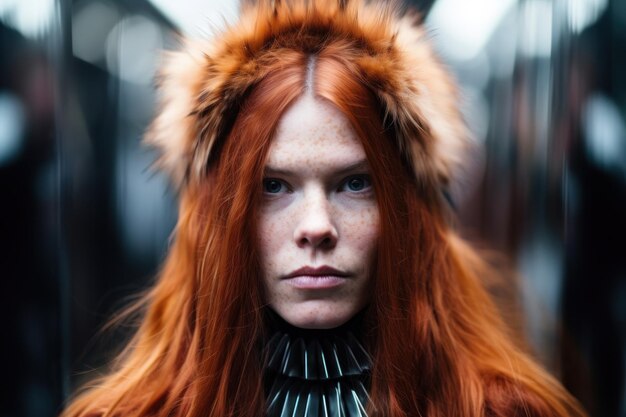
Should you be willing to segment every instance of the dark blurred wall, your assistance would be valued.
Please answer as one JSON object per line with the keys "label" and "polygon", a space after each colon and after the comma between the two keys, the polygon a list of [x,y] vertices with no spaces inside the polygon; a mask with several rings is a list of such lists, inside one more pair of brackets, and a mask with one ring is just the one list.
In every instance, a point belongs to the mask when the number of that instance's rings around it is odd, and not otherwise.
{"label": "dark blurred wall", "polygon": [[[626,316],[626,262],[624,238],[626,227],[626,1],[557,1],[525,0],[517,2],[500,22],[481,54],[474,59],[451,61],[465,89],[488,104],[487,132],[478,136],[481,149],[464,187],[456,195],[463,227],[467,235],[507,254],[521,275],[519,282],[526,320],[525,330],[535,355],[579,399],[593,416],[626,416],[625,390]],[[470,100],[469,120],[471,126],[481,100]],[[478,74],[490,74],[476,94]]]}
{"label": "dark blurred wall", "polygon": [[[148,169],[154,156],[140,145],[140,138],[152,112],[154,99],[152,80],[160,49],[166,49],[175,29],[148,1],[124,2],[45,0],[39,2],[40,11],[23,2],[0,3],[0,189],[3,195],[0,210],[2,292],[1,308],[10,320],[1,342],[2,373],[5,377],[1,394],[0,416],[57,416],[64,401],[83,379],[93,377],[88,371],[107,364],[124,334],[108,333],[99,339],[96,335],[115,312],[151,281],[166,250],[176,211],[166,180]],[[143,79],[129,72],[134,68],[143,72]]]}
{"label": "dark blurred wall", "polygon": [[59,263],[57,257],[58,215],[55,168],[55,139],[54,67],[50,57],[42,49],[26,39],[18,32],[0,24],[0,125],[2,148],[0,159],[0,188],[2,196],[0,208],[0,269],[1,273],[0,286],[2,317],[9,317],[0,345],[0,367],[3,377],[0,416],[35,416],[52,415],[62,398],[61,324]]}
{"label": "dark blurred wall", "polygon": [[570,129],[568,152],[570,176],[566,185],[567,229],[566,252],[562,301],[563,327],[561,350],[561,363],[563,379],[572,392],[584,401],[595,416],[626,415],[626,406],[624,402],[626,335],[626,262],[624,238],[626,234],[626,130],[624,121],[626,113],[626,2],[613,1],[598,22],[571,40],[569,55],[563,69],[569,73],[562,93],[569,99],[562,103],[563,109],[557,122],[559,127]]}

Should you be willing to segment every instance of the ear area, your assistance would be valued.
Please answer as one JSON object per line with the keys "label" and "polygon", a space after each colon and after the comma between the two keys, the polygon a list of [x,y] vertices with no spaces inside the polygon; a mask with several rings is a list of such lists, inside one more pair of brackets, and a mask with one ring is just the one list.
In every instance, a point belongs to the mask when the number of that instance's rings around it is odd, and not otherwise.
{"label": "ear area", "polygon": [[196,144],[200,140],[196,117],[198,98],[201,92],[204,68],[206,58],[201,46],[187,41],[185,47],[181,51],[164,53],[162,64],[156,78],[157,89],[160,96],[158,102],[156,117],[147,129],[143,140],[145,144],[157,149],[159,156],[155,163],[155,167],[168,173],[175,186],[179,189],[186,180]]}

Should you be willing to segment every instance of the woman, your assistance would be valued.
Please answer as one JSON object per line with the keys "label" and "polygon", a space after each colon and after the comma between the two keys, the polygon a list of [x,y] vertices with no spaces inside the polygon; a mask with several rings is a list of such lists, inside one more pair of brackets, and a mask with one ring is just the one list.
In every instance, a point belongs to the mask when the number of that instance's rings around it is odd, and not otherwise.
{"label": "woman", "polygon": [[161,72],[162,107],[146,138],[163,153],[159,165],[170,173],[180,190],[180,211],[175,240],[157,283],[142,303],[146,310],[141,326],[109,374],[94,383],[72,402],[63,416],[414,416],[583,416],[578,405],[553,378],[516,347],[480,281],[489,272],[482,261],[451,229],[442,193],[465,148],[465,134],[450,77],[435,58],[415,16],[400,16],[391,6],[334,0],[297,0],[289,2],[265,1],[245,5],[240,21],[207,43],[189,44],[184,52],[172,54]]}

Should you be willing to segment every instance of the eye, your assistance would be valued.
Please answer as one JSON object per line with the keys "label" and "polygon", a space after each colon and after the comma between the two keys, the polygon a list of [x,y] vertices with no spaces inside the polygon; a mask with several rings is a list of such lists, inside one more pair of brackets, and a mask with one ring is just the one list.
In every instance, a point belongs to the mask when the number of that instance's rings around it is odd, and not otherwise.
{"label": "eye", "polygon": [[357,192],[361,192],[367,190],[371,188],[371,181],[367,175],[355,175],[357,176],[352,176],[346,179],[346,180],[342,185],[341,190],[344,191]]}
{"label": "eye", "polygon": [[279,180],[277,179],[267,178],[263,180],[263,191],[268,194],[278,194],[278,193],[286,191],[286,186]]}

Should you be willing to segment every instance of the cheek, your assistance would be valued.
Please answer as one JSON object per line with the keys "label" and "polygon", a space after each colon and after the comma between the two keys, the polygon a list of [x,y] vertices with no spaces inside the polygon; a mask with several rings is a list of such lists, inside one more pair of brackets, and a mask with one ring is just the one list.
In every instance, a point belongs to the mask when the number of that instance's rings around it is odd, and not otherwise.
{"label": "cheek", "polygon": [[259,230],[258,237],[259,250],[262,262],[266,269],[274,265],[279,256],[279,252],[281,248],[290,238],[289,217],[283,214],[279,216],[275,214],[264,214],[259,217],[258,226]]}
{"label": "cheek", "polygon": [[376,207],[371,207],[360,210],[356,213],[351,213],[344,218],[343,225],[344,236],[357,251],[369,253],[372,252],[376,246],[379,230],[379,215]]}

